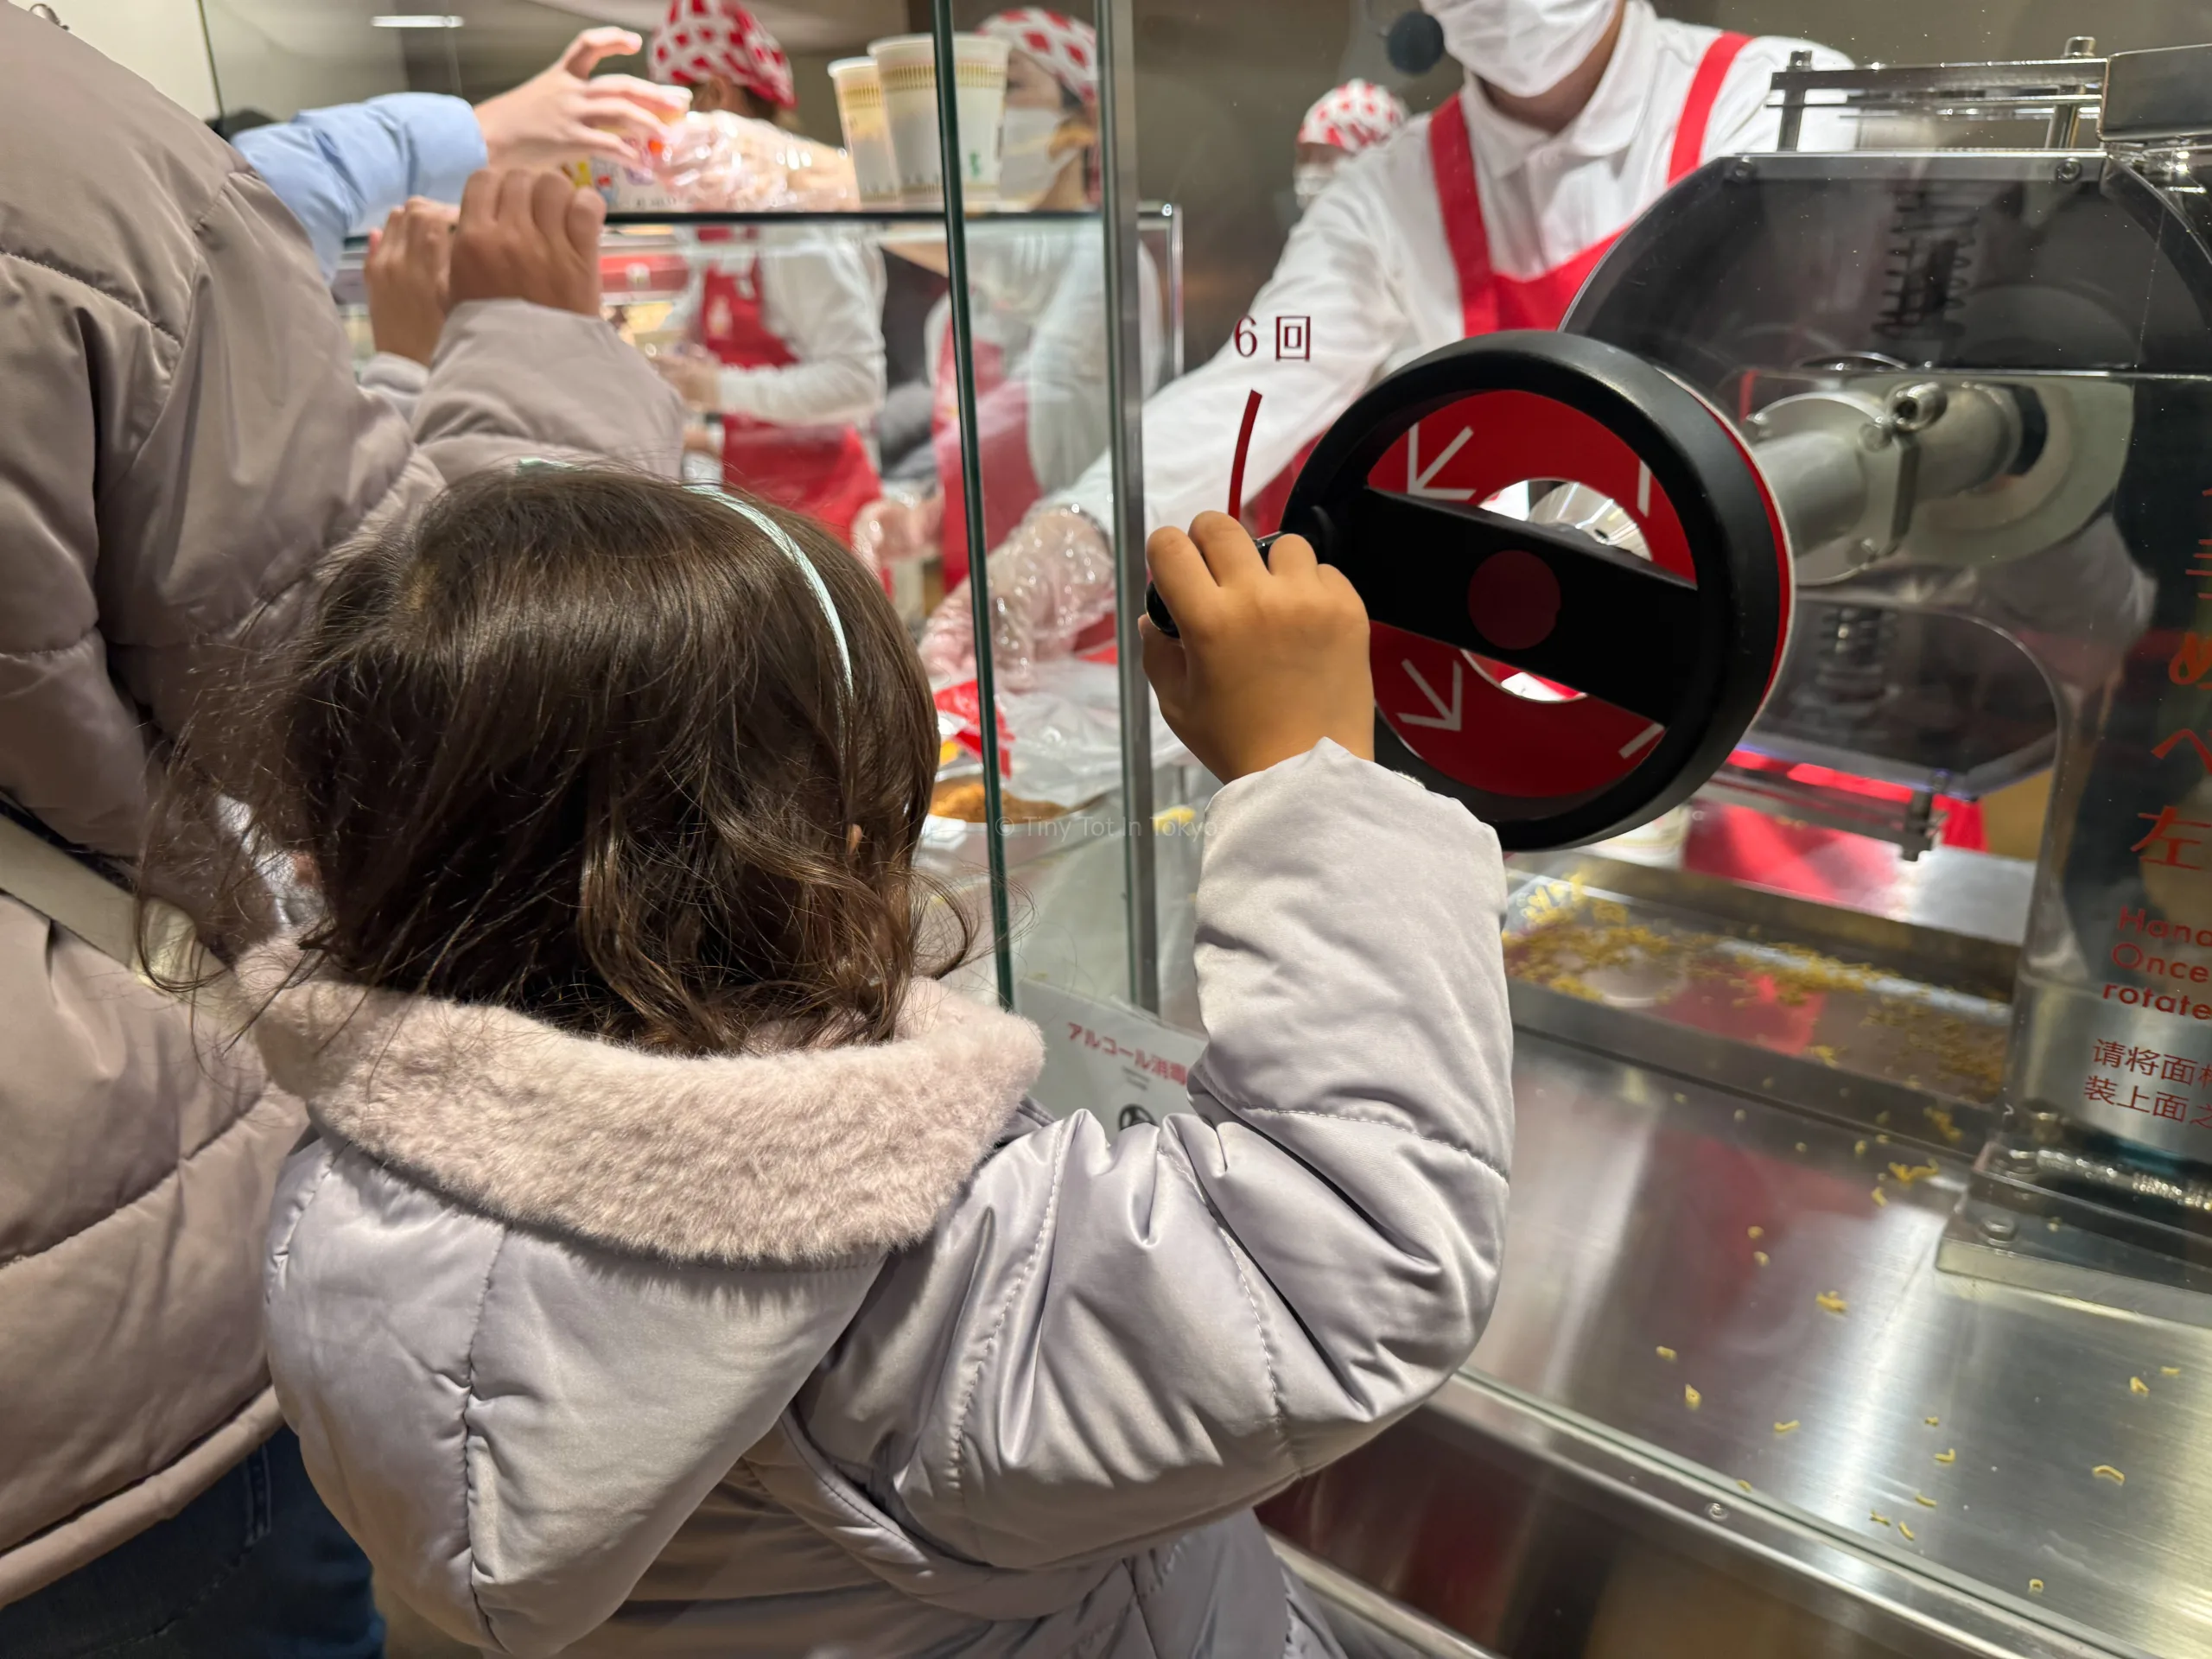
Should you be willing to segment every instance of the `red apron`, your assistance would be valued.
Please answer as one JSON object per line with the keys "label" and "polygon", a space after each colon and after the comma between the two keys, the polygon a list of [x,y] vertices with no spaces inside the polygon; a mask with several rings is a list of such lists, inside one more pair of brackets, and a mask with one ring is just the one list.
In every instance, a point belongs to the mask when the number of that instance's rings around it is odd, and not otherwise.
{"label": "red apron", "polygon": [[[1620,234],[1618,231],[1567,262],[1529,279],[1516,279],[1497,275],[1491,265],[1463,104],[1456,96],[1432,117],[1428,137],[1442,213],[1460,289],[1464,334],[1468,336],[1504,329],[1557,328],[1583,283]],[[1711,42],[1695,73],[1677,125],[1667,179],[1670,188],[1700,166],[1715,102],[1729,70],[1750,37],[1724,33]]]}
{"label": "red apron", "polygon": [[[1459,283],[1465,337],[1511,329],[1557,328],[1585,281],[1621,234],[1617,231],[1559,266],[1527,280],[1503,276],[1493,270],[1463,102],[1455,95],[1431,116],[1427,137],[1441,214]],[[1723,33],[1711,43],[1697,67],[1678,122],[1667,178],[1671,187],[1700,165],[1714,104],[1730,68],[1751,37]],[[1292,485],[1319,438],[1314,439],[1248,506],[1245,520],[1256,535],[1278,529]]]}
{"label": "red apron", "polygon": [[[849,424],[779,425],[733,414],[722,417],[722,468],[724,483],[823,521],[842,539],[849,538],[855,514],[881,494],[880,484],[858,429]],[[749,368],[785,366],[798,360],[763,319],[753,260],[736,270],[712,267],[702,278],[700,302],[701,341],[726,366]]]}
{"label": "red apron", "polygon": [[[972,347],[983,504],[984,546],[998,548],[1043,492],[1034,475],[1030,456],[1026,380],[1006,376],[1002,349],[978,340]],[[951,330],[948,326],[938,355],[931,434],[944,503],[940,537],[944,587],[949,591],[964,577],[969,569],[968,518],[962,465],[957,372]]]}

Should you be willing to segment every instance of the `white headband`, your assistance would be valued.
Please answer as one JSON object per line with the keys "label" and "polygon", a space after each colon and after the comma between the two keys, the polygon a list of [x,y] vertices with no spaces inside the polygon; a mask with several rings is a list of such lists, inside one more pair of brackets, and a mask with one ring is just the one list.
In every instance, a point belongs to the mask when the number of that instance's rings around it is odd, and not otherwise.
{"label": "white headband", "polygon": [[[801,574],[817,602],[832,634],[837,651],[844,687],[849,696],[854,692],[854,679],[847,636],[830,592],[818,570],[787,532],[769,516],[712,484],[685,485],[690,492],[711,497],[741,515],[766,534]],[[525,457],[518,461],[518,471],[548,470],[570,471],[582,470],[570,463],[545,457]]]}
{"label": "white headband", "polygon": [[760,510],[712,485],[700,484],[685,486],[696,493],[711,496],[749,520],[771,538],[802,575],[818,603],[834,638],[840,662],[843,683],[848,695],[853,694],[854,682],[848,639],[830,594],[818,570],[785,529]]}

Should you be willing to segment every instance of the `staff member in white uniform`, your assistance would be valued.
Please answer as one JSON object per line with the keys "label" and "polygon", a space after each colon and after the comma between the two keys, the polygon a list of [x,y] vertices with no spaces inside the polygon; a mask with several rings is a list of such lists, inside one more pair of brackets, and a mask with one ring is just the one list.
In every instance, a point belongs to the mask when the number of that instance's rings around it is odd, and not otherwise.
{"label": "staff member in white uniform", "polygon": [[[1383,144],[1406,126],[1410,116],[1402,102],[1385,89],[1357,77],[1330,90],[1308,108],[1298,130],[1293,191],[1300,216],[1313,207],[1351,160]],[[1243,520],[1256,536],[1278,529],[1299,469],[1295,464],[1283,469],[1242,503]]]}
{"label": "staff member in white uniform", "polygon": [[[1765,108],[1770,78],[1796,50],[1812,50],[1815,67],[1848,67],[1842,54],[1794,39],[1742,36],[1657,17],[1646,0],[1423,0],[1468,78],[1454,100],[1411,122],[1391,142],[1346,164],[1294,227],[1274,275],[1249,306],[1263,349],[1247,359],[1233,341],[1206,365],[1164,389],[1145,409],[1146,531],[1223,506],[1239,420],[1249,390],[1263,392],[1248,461],[1247,477],[1268,480],[1284,469],[1379,375],[1448,343],[1492,329],[1556,327],[1580,283],[1621,232],[1675,181],[1713,156],[1774,147],[1779,111]],[[1105,524],[1110,514],[1110,471],[1102,457],[1061,499]],[[1310,357],[1276,359],[1270,332],[1274,318],[1304,318]],[[1807,148],[1849,144],[1808,122]]]}
{"label": "staff member in white uniform", "polygon": [[[1064,222],[1027,230],[1003,213],[995,222],[969,230],[968,265],[985,544],[999,545],[1042,497],[1073,485],[1106,442],[1110,427],[1104,264],[1097,225]],[[1054,11],[1026,6],[994,14],[977,27],[1010,46],[999,194],[1002,205],[1033,211],[1078,211],[1098,205],[1096,36],[1090,24]],[[934,401],[931,429],[940,487],[918,503],[887,499],[868,509],[854,535],[856,549],[885,561],[912,557],[932,543],[942,550],[944,587],[957,594],[968,570],[968,527],[949,297],[938,300],[923,326]],[[1144,391],[1157,386],[1163,359],[1159,273],[1147,251],[1141,254],[1139,307]],[[943,243],[897,251],[944,274]]]}
{"label": "staff member in white uniform", "polygon": [[[1071,486],[1106,442],[1109,428],[1103,259],[1096,228],[1060,225],[1037,232],[1009,234],[1002,225],[970,237],[969,270],[976,345],[975,370],[988,545],[997,545],[1043,494]],[[1033,210],[1078,210],[1097,205],[1096,37],[1089,23],[1039,8],[1017,8],[985,19],[978,32],[1007,41],[1010,48],[1000,195]],[[948,588],[965,577],[968,550],[948,300],[940,300],[926,323],[937,400],[932,425],[944,506],[940,534]],[[1160,364],[1158,273],[1148,254],[1141,258],[1139,308],[1147,392],[1157,385]]]}
{"label": "staff member in white uniform", "polygon": [[[669,320],[691,337],[693,351],[658,359],[658,365],[692,405],[720,414],[722,482],[820,518],[842,537],[849,537],[855,515],[881,493],[874,463],[861,429],[874,421],[886,395],[886,359],[880,324],[885,283],[880,253],[854,239],[811,230],[770,234],[754,226],[702,228],[700,282]],[[738,0],[673,0],[652,41],[653,79],[691,89],[693,109],[779,121],[798,104],[789,61],[774,39]]]}

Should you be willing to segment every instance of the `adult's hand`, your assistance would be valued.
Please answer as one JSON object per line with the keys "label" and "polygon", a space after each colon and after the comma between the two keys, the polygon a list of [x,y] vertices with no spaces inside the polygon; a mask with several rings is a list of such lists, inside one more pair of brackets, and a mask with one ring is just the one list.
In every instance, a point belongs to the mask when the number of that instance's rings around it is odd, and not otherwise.
{"label": "adult's hand", "polygon": [[435,353],[448,308],[448,282],[456,211],[450,206],[415,198],[391,213],[383,229],[372,232],[364,271],[372,336],[377,349],[428,364]]}
{"label": "adult's hand", "polygon": [[[1032,689],[1042,664],[1069,657],[1089,629],[1114,614],[1117,590],[1112,548],[1099,525],[1084,512],[1039,503],[988,558],[995,676],[999,685],[1010,690]],[[971,594],[965,579],[931,612],[918,648],[926,671],[938,686],[974,677],[975,671]],[[938,498],[932,537],[942,542],[942,498]]]}
{"label": "adult's hand", "polygon": [[577,188],[556,173],[533,169],[486,169],[470,176],[464,189],[452,251],[448,289],[451,305],[470,301],[512,298],[595,317],[601,310],[600,234],[607,209],[595,191]]}
{"label": "adult's hand", "polygon": [[855,518],[851,537],[854,549],[877,568],[921,556],[936,545],[941,531],[944,503],[942,492],[934,490],[921,499],[902,493],[887,494],[863,507]]}
{"label": "adult's hand", "polygon": [[686,343],[652,357],[653,365],[693,410],[714,410],[719,404],[721,362],[702,348]]}
{"label": "adult's hand", "polygon": [[1167,526],[1153,534],[1147,549],[1154,582],[1179,625],[1180,640],[1161,634],[1147,618],[1141,622],[1145,669],[1170,728],[1214,775],[1227,783],[1310,750],[1328,737],[1363,759],[1374,759],[1374,696],[1369,657],[1369,620],[1357,592],[1338,569],[1319,563],[1311,545],[1296,535],[1278,539],[1264,561],[1244,528],[1224,514],[1205,512],[1193,523],[1189,535]]}
{"label": "adult's hand", "polygon": [[632,54],[642,48],[640,37],[626,29],[609,27],[588,29],[575,36],[559,60],[530,80],[475,106],[491,168],[548,167],[594,155],[612,156],[640,168],[649,164],[647,144],[690,106],[690,92],[625,75],[591,76],[592,68],[607,56]]}

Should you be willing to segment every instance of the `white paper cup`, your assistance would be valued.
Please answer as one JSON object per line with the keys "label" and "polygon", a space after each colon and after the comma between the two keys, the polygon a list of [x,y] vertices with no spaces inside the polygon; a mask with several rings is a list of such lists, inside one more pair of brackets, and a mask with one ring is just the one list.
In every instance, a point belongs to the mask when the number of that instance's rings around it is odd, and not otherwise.
{"label": "white paper cup", "polygon": [[876,66],[870,57],[855,57],[832,61],[828,69],[835,88],[846,149],[852,157],[861,204],[865,207],[895,207],[901,204],[901,188]]}
{"label": "white paper cup", "polygon": [[[912,208],[939,206],[942,200],[943,178],[938,127],[933,38],[925,34],[891,37],[871,43],[868,54],[877,71],[903,206]],[[1000,158],[1000,137],[1009,48],[1003,40],[964,32],[955,35],[957,117],[962,150],[959,162],[964,203],[970,207],[992,205],[996,200]]]}
{"label": "white paper cup", "polygon": [[997,200],[1001,156],[1001,131],[1010,48],[1007,41],[992,36],[963,34],[955,35],[957,116],[961,148],[961,178],[966,203],[991,205]]}

